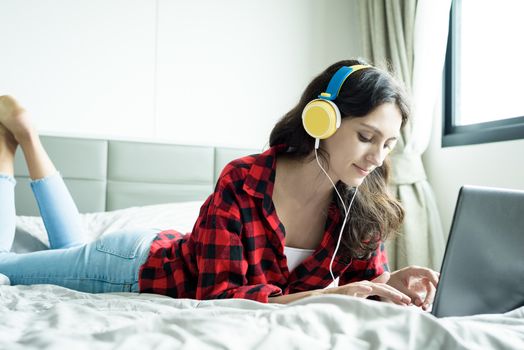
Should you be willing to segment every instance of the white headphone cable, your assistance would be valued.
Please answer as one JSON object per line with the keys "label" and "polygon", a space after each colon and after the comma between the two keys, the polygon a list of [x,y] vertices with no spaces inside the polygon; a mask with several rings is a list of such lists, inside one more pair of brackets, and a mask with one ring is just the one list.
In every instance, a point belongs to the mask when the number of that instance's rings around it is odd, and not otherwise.
{"label": "white headphone cable", "polygon": [[333,262],[340,245],[342,234],[348,218],[352,204],[358,190],[358,187],[356,187],[352,198],[350,202],[348,210],[347,210],[345,218],[340,231],[338,241],[334,252],[330,262],[329,268],[331,276],[332,276],[333,282],[335,282],[335,278],[332,269]]}
{"label": "white headphone cable", "polygon": [[344,208],[345,213],[345,217],[340,231],[339,236],[335,250],[331,259],[329,267],[330,273],[334,283],[335,283],[335,278],[332,269],[333,262],[340,245],[342,234],[348,218],[350,210],[358,190],[358,186],[356,187],[348,208],[347,209],[341,196],[334,183],[328,174],[322,166],[319,161],[317,151],[317,147],[315,147],[315,156],[317,163],[321,169],[327,177],[333,186]]}
{"label": "white headphone cable", "polygon": [[346,214],[347,215],[348,210],[347,210],[345,205],[339,192],[336,187],[336,186],[328,174],[325,170],[320,163],[318,157],[317,150],[315,147],[315,156],[317,163],[321,169],[327,177],[331,183],[337,194],[344,208],[344,211]]}

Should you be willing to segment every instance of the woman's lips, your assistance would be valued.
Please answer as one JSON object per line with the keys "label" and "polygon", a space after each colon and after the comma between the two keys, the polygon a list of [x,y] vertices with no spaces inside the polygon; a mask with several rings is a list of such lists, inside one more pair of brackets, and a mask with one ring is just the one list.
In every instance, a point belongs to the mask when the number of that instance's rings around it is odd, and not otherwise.
{"label": "woman's lips", "polygon": [[367,176],[369,174],[370,170],[366,170],[360,167],[355,164],[352,165],[356,168],[356,169],[359,174],[363,176]]}

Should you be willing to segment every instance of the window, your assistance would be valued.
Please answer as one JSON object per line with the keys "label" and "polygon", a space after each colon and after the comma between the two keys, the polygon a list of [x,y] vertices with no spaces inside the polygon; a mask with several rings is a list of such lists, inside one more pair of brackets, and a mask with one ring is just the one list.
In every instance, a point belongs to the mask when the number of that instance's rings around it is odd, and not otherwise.
{"label": "window", "polygon": [[445,68],[444,121],[442,147],[511,140],[524,138],[524,45],[521,44],[524,31],[521,21],[524,10],[524,1],[514,0],[453,0],[452,4],[447,52]]}

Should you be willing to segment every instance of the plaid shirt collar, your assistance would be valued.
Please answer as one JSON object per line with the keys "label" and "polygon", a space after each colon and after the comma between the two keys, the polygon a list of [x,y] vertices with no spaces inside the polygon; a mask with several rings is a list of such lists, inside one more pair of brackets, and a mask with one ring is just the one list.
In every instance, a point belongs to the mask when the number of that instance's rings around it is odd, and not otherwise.
{"label": "plaid shirt collar", "polygon": [[[274,209],[272,200],[272,196],[274,187],[276,171],[276,162],[277,154],[285,152],[288,147],[282,144],[270,148],[261,154],[252,165],[243,185],[243,190],[248,194],[256,198],[262,199],[262,206],[267,219],[273,213]],[[277,230],[277,226],[275,220],[269,220],[274,229]]]}
{"label": "plaid shirt collar", "polygon": [[270,148],[260,155],[253,164],[245,180],[243,188],[247,193],[254,197],[260,198],[271,197],[273,191],[276,169],[276,156],[278,153],[282,153],[287,149],[287,145],[278,145]]}

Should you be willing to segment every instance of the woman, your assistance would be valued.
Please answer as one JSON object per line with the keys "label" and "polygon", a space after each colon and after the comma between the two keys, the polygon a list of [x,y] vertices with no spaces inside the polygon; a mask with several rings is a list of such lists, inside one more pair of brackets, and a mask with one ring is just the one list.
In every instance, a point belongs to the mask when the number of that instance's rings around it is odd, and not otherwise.
{"label": "woman", "polygon": [[[213,193],[202,206],[192,233],[183,235],[173,230],[164,231],[120,232],[108,234],[91,243],[84,242],[76,208],[63,182],[43,148],[23,109],[9,96],[0,97],[0,228],[0,271],[15,284],[51,283],[86,292],[109,292],[126,291],[156,293],[179,298],[213,299],[218,298],[246,298],[264,302],[286,303],[313,295],[332,293],[362,297],[371,296],[403,305],[415,304],[425,309],[432,303],[439,274],[426,268],[412,267],[389,273],[383,241],[401,225],[403,209],[387,192],[388,168],[386,158],[398,139],[409,113],[403,90],[387,72],[353,59],[333,64],[311,82],[297,105],[276,124],[270,136],[270,147],[265,153],[236,159],[224,168]],[[18,143],[21,147],[27,161],[33,188],[50,240],[51,250],[24,254],[9,253],[14,234],[13,157]],[[339,286],[327,288],[337,277]]]}

